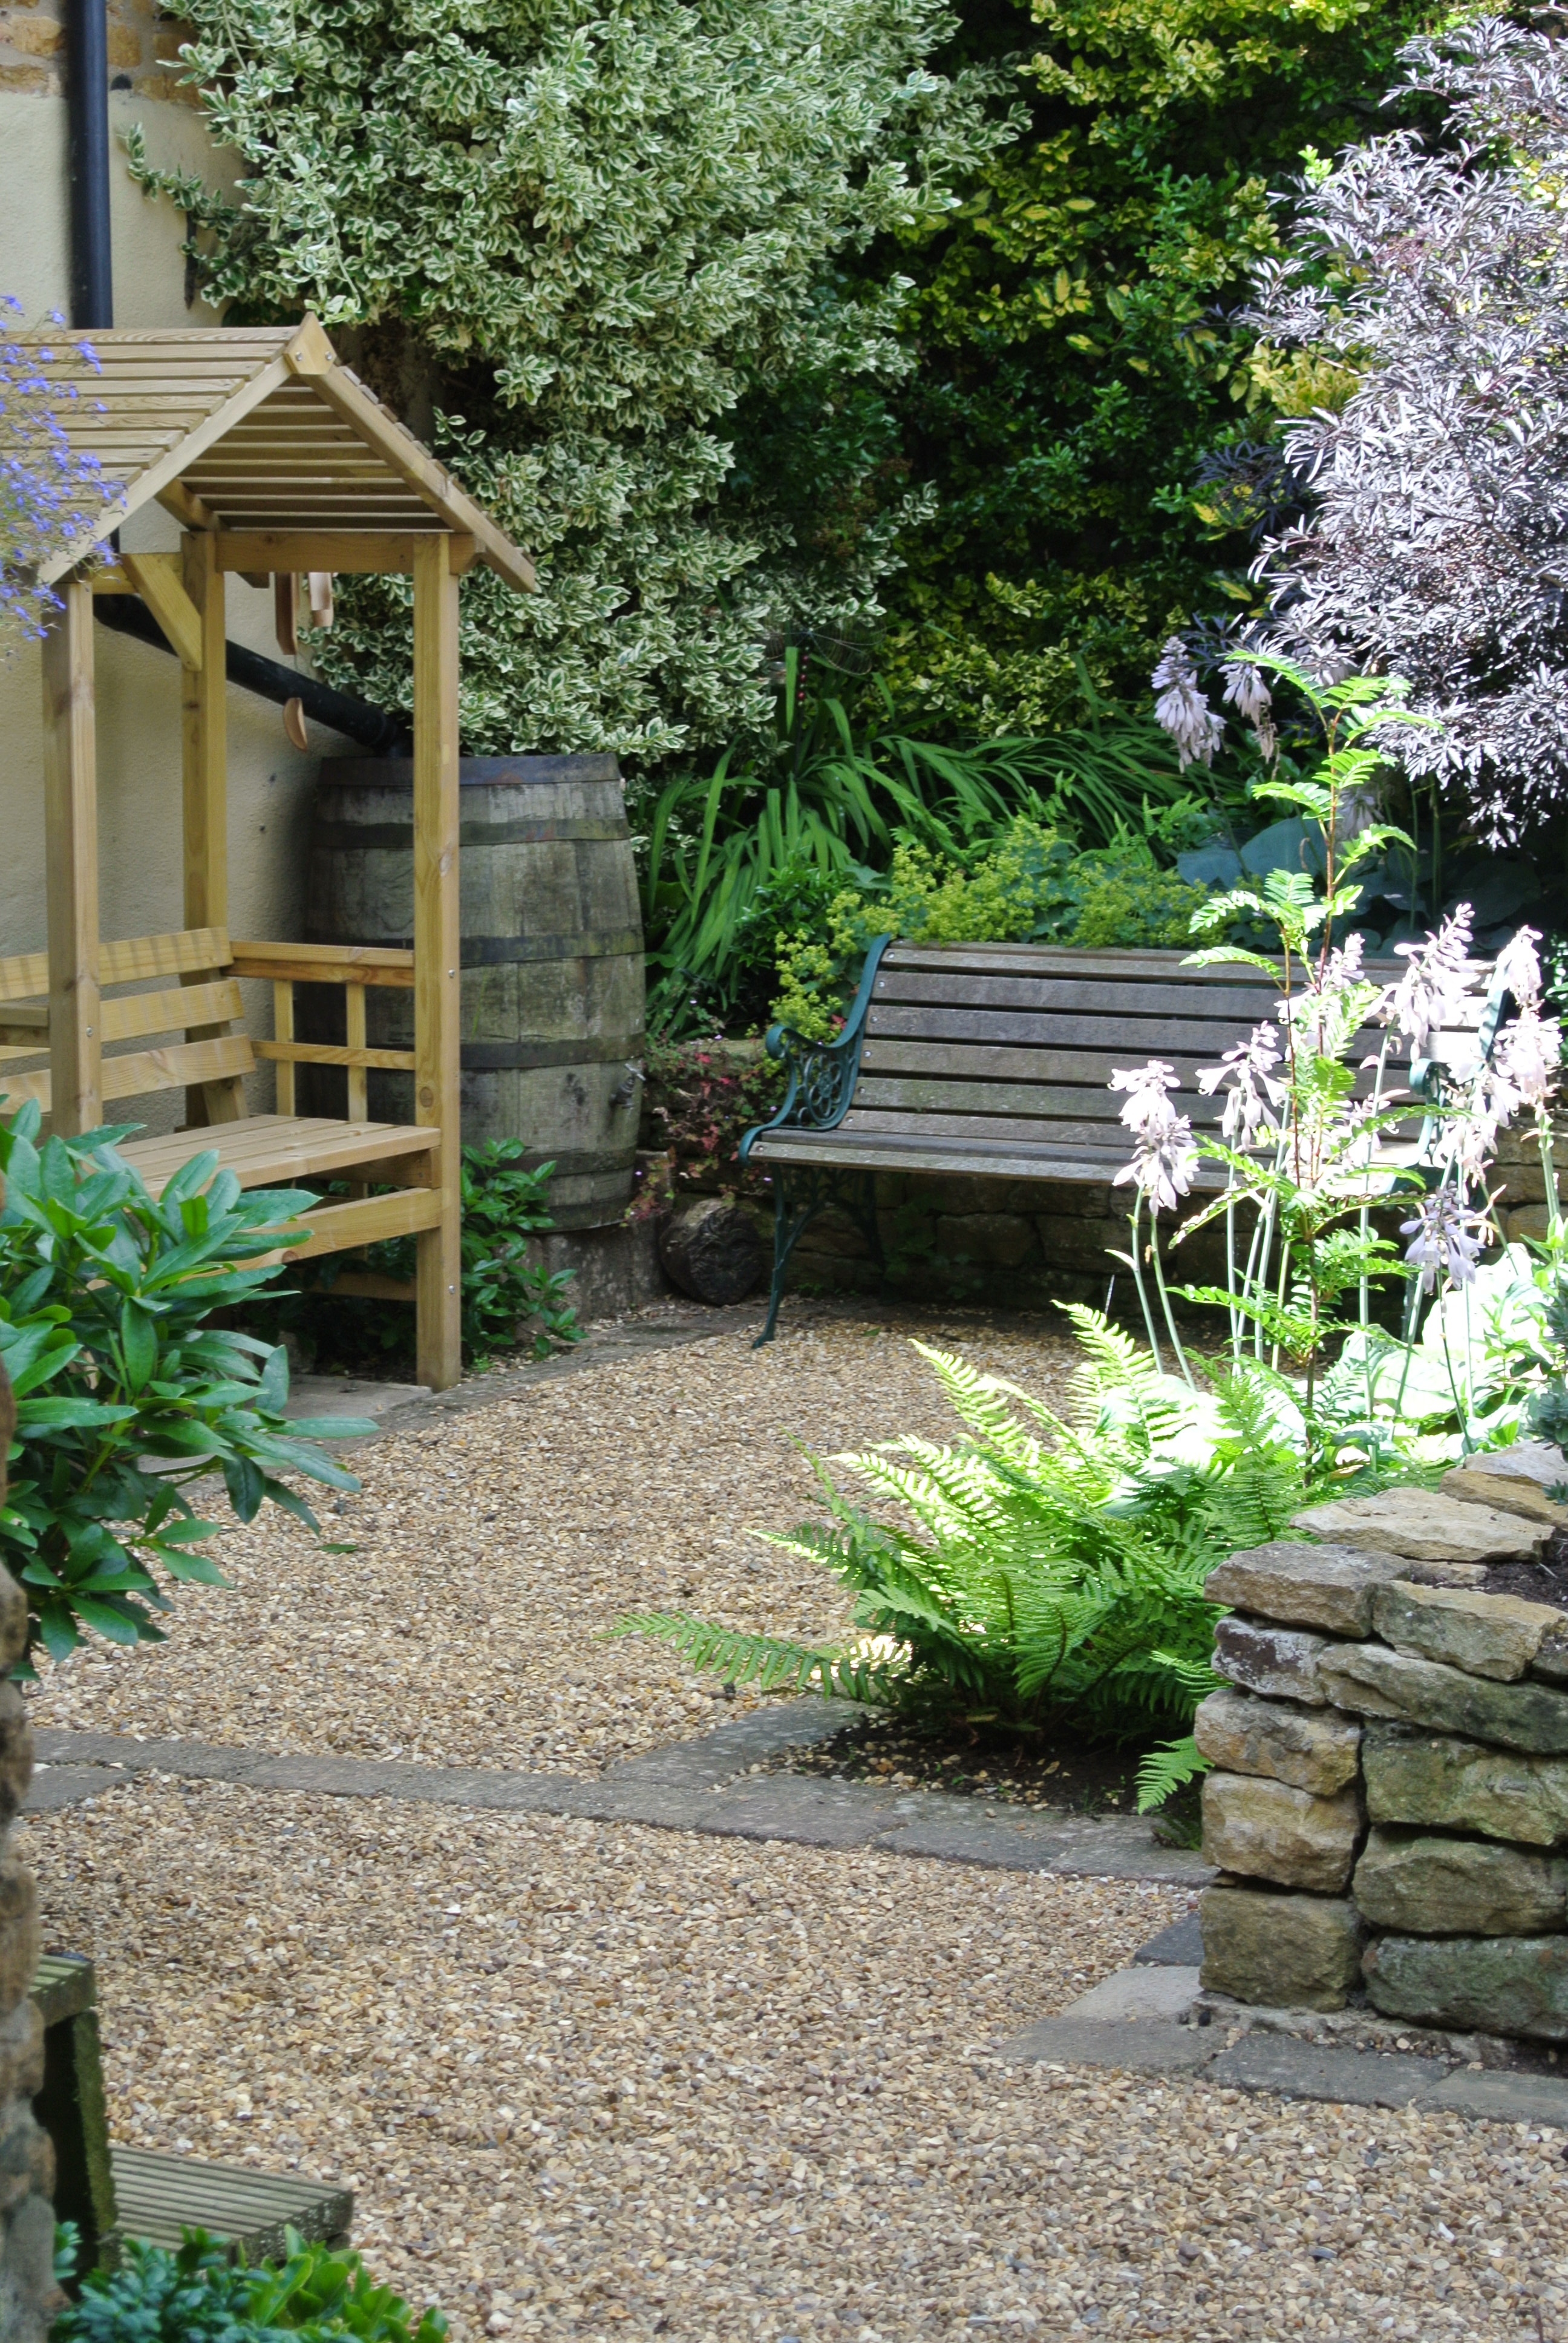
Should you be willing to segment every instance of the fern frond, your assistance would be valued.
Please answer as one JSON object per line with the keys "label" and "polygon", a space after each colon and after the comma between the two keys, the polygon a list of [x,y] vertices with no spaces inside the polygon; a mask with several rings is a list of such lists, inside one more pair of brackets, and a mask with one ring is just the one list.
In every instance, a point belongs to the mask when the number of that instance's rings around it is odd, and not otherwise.
{"label": "fern frond", "polygon": [[1208,1771],[1210,1762],[1200,1754],[1194,1737],[1189,1735],[1149,1751],[1137,1767],[1137,1807],[1140,1814],[1155,1810],[1180,1788]]}
{"label": "fern frond", "polygon": [[872,1659],[852,1649],[831,1650],[723,1628],[682,1614],[647,1613],[622,1615],[605,1634],[609,1639],[636,1633],[668,1643],[697,1670],[722,1674],[727,1681],[771,1692],[783,1684],[867,1704],[892,1704],[908,1673],[906,1663]]}

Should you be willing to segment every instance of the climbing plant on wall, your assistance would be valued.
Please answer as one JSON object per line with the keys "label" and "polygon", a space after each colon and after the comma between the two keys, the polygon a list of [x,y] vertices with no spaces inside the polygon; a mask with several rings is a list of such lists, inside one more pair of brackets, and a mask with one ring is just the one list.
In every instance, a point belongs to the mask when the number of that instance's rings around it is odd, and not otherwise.
{"label": "climbing plant on wall", "polygon": [[980,168],[959,215],[905,254],[919,286],[907,319],[919,360],[891,400],[911,475],[938,489],[935,516],[906,537],[910,569],[895,589],[894,679],[910,720],[955,730],[1025,729],[1072,719],[1081,657],[1099,686],[1140,700],[1161,639],[1192,612],[1243,598],[1254,504],[1217,478],[1198,482],[1207,455],[1240,441],[1267,442],[1275,421],[1323,396],[1309,365],[1261,357],[1251,333],[1232,321],[1257,259],[1277,248],[1290,213],[1272,201],[1312,151],[1325,156],[1375,126],[1398,46],[1434,13],[1420,0],[1321,0],[1284,9],[1274,0],[965,0],[962,54],[996,60],[1006,54],[1032,115],[1028,133]]}
{"label": "climbing plant on wall", "polygon": [[[540,593],[515,598],[477,576],[465,588],[463,734],[468,750],[607,748],[645,759],[729,740],[770,707],[760,652],[769,624],[854,626],[876,615],[900,500],[855,501],[854,483],[883,462],[883,447],[839,412],[857,386],[892,381],[910,362],[896,334],[904,286],[843,269],[874,238],[911,235],[951,208],[953,183],[1009,134],[982,78],[934,75],[925,61],[952,30],[939,0],[539,0],[525,9],[460,0],[195,0],[185,70],[246,171],[234,198],[186,175],[132,166],[194,216],[206,287],[235,320],[316,313],[337,333],[361,328],[357,358],[538,559]],[[758,384],[776,389],[785,432],[819,421],[841,531],[829,546],[761,476],[726,506],[731,410]],[[384,705],[407,701],[407,581],[368,580],[344,594],[322,666]]]}

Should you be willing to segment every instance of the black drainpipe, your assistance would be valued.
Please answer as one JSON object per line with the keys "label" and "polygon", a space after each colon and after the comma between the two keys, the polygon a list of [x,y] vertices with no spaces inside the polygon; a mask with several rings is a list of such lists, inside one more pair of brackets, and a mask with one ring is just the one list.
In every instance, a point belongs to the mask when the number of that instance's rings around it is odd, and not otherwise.
{"label": "black drainpipe", "polygon": [[[232,641],[226,642],[226,671],[228,681],[280,706],[297,698],[306,716],[377,754],[395,756],[409,754],[409,736],[405,719],[327,686]],[[174,656],[172,649],[153,615],[137,598],[116,595],[95,597],[94,610],[98,622]]]}
{"label": "black drainpipe", "polygon": [[109,329],[114,324],[110,220],[109,140],[106,0],[67,0],[71,227],[71,317],[74,327],[88,330]]}

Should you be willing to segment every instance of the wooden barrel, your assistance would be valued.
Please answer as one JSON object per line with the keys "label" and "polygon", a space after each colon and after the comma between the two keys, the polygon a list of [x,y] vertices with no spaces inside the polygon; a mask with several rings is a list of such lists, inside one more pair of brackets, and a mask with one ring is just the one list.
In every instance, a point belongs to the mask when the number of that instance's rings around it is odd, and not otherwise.
{"label": "wooden barrel", "polygon": [[[576,1229],[616,1221],[631,1196],[644,1034],[644,960],[639,904],[622,789],[613,755],[472,757],[460,762],[461,1107],[464,1141],[521,1138],[528,1163],[555,1162],[549,1202],[558,1226]],[[324,761],[317,786],[309,863],[307,920],[312,940],[407,945],[412,941],[412,765],[407,759],[347,758]],[[412,1046],[412,993],[377,987],[367,996],[372,1045]],[[371,1072],[370,1113],[378,1119],[413,1121],[411,1076]]]}

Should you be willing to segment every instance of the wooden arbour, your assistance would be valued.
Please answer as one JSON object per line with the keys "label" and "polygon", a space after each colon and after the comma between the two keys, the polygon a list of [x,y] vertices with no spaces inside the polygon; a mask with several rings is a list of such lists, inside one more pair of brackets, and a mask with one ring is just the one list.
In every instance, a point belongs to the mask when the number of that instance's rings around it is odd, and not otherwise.
{"label": "wooden arbour", "polygon": [[[172,1088],[185,1092],[185,1128],[171,1136],[131,1140],[122,1151],[156,1192],[194,1153],[210,1146],[247,1188],[327,1178],[352,1182],[348,1201],[326,1202],[297,1224],[311,1253],[355,1249],[396,1234],[417,1237],[417,1373],[437,1389],[459,1375],[458,584],[477,559],[522,590],[533,586],[532,566],[408,431],[341,365],[316,319],[294,328],[40,336],[57,355],[88,339],[98,365],[70,369],[79,393],[58,414],[74,447],[95,456],[119,492],[84,536],[42,571],[60,599],[43,644],[47,950],[0,960],[0,1092],[40,1100],[55,1131],[76,1135],[122,1117],[118,1101]],[[374,571],[409,574],[413,598],[413,935],[408,951],[229,940],[224,580]],[[101,591],[139,594],[181,662],[184,928],[164,936],[100,941],[92,597]],[[412,1052],[366,1047],[365,986],[401,984],[415,994]],[[343,1046],[295,1039],[293,984],[342,983],[348,1010]],[[181,523],[179,551],[103,556],[104,545],[131,515],[155,500]],[[413,1071],[416,1121],[404,1127],[366,1118],[366,1070],[388,1064]],[[347,1070],[347,1118],[296,1115],[293,1070],[313,1061]],[[252,1042],[240,1025],[239,978],[267,979],[276,1006],[273,1040]],[[243,1079],[260,1057],[277,1064],[277,1113],[248,1115]]]}

